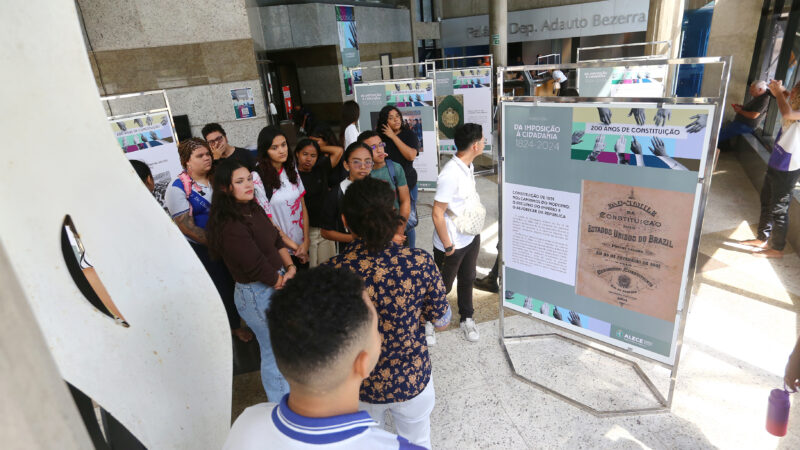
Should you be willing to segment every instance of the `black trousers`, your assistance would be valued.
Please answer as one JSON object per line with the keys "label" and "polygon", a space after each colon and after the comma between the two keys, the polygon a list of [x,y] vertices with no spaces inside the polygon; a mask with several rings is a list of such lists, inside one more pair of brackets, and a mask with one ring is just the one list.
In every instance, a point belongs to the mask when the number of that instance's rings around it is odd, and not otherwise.
{"label": "black trousers", "polygon": [[452,255],[446,256],[444,252],[434,248],[434,260],[441,273],[448,294],[452,289],[453,281],[458,277],[457,290],[457,301],[459,312],[460,322],[464,321],[468,318],[472,318],[474,312],[472,291],[473,287],[473,283],[476,277],[476,264],[478,255],[480,248],[480,235],[477,235],[469,245],[463,248],[455,250]]}
{"label": "black trousers", "polygon": [[781,171],[768,167],[760,194],[761,208],[757,239],[764,241],[769,240],[769,248],[781,251],[785,248],[789,216],[788,212],[793,190],[800,176],[800,169],[793,171]]}
{"label": "black trousers", "polygon": [[212,280],[222,300],[228,319],[230,328],[234,330],[241,327],[240,317],[234,302],[234,291],[235,283],[227,268],[221,260],[211,260],[206,246],[189,242],[191,246],[202,263],[208,274]]}

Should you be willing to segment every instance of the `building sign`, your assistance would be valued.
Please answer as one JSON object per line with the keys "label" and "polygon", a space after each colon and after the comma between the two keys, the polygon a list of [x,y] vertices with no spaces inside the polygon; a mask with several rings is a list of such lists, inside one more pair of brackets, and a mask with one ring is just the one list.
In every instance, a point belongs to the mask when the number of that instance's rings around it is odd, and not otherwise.
{"label": "building sign", "polygon": [[[508,43],[552,39],[646,31],[648,19],[649,2],[644,0],[634,1],[613,0],[546,8],[508,12]],[[475,16],[443,20],[441,24],[441,46],[447,48],[490,44],[489,15]]]}

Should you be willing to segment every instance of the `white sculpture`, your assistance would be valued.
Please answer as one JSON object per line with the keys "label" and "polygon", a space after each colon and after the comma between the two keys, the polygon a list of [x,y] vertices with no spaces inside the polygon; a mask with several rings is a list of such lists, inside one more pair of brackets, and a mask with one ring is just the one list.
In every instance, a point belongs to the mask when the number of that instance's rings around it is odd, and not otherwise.
{"label": "white sculpture", "polygon": [[[102,108],[73,2],[53,2],[10,0],[3,5],[0,20],[5,35],[0,51],[3,70],[0,79],[0,129],[4,140],[0,162],[0,239],[62,376],[115,416],[148,448],[221,448],[230,425],[232,367],[230,332],[222,304],[210,279],[185,239],[136,176],[114,138]],[[67,213],[73,220],[99,277],[130,327],[126,328],[93,307],[78,290],[65,265],[60,243],[62,224]]]}

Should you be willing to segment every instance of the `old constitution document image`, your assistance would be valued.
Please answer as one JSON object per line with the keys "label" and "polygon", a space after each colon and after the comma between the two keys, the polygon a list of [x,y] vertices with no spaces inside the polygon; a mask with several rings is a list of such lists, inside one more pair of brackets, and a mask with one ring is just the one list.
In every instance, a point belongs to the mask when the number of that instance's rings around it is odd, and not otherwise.
{"label": "old constitution document image", "polygon": [[582,186],[576,294],[671,322],[675,321],[692,214],[694,195],[679,192],[584,180]]}

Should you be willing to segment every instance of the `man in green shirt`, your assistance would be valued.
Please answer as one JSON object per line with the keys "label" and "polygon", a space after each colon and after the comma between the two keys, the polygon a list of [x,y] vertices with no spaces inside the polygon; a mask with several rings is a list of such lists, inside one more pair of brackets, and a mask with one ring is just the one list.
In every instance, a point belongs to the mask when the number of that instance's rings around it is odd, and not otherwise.
{"label": "man in green shirt", "polygon": [[401,165],[389,159],[386,159],[385,144],[376,132],[369,130],[359,134],[358,141],[363,143],[372,150],[373,167],[370,177],[379,179],[388,183],[395,192],[395,201],[394,206],[407,221],[410,213],[410,196],[404,171]]}

